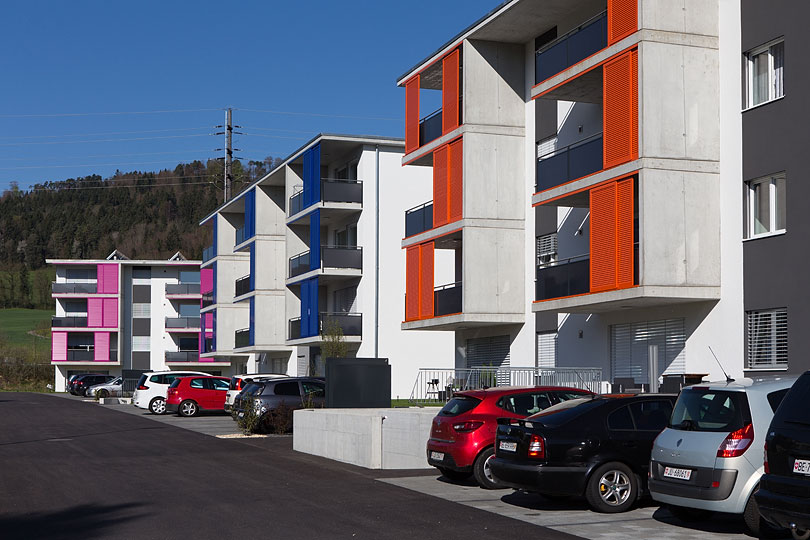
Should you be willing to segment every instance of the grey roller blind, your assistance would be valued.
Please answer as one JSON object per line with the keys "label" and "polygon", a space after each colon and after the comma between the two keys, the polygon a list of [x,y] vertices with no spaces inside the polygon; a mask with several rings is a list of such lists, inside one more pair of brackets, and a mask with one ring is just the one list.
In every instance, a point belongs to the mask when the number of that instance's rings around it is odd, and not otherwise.
{"label": "grey roller blind", "polygon": [[611,325],[610,339],[612,379],[632,377],[637,383],[645,383],[649,382],[648,371],[648,363],[649,345],[658,346],[658,376],[665,374],[685,374],[685,319],[670,319],[670,320],[648,321],[615,325]]}
{"label": "grey roller blind", "polygon": [[536,367],[556,367],[557,345],[557,332],[544,332],[540,333],[537,333],[537,356]]}

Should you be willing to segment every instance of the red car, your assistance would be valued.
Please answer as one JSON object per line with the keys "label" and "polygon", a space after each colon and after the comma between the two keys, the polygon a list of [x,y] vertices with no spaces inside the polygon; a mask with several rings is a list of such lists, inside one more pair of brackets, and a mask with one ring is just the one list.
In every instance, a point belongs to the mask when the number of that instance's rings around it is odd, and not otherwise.
{"label": "red car", "polygon": [[594,395],[586,390],[563,387],[495,387],[487,389],[457,392],[433,420],[430,437],[427,443],[427,458],[430,465],[437,467],[445,477],[455,480],[467,479],[472,474],[480,486],[487,489],[500,489],[490,470],[489,462],[494,455],[494,446],[498,418],[524,418],[563,401]]}
{"label": "red car", "polygon": [[195,416],[202,410],[214,410],[222,412],[223,410],[230,379],[226,377],[206,376],[188,376],[175,379],[167,390],[166,412],[175,412],[182,416],[188,417]]}

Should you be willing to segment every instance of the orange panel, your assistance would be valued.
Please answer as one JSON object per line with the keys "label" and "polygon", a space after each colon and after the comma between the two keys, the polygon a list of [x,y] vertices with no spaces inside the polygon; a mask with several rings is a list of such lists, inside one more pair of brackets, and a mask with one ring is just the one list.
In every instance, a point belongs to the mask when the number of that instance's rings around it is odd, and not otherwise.
{"label": "orange panel", "polygon": [[420,303],[419,314],[420,318],[432,318],[434,315],[434,242],[430,242],[420,245]]}
{"label": "orange panel", "polygon": [[617,182],[616,187],[616,282],[617,288],[626,288],[634,286],[634,182],[633,177]]}
{"label": "orange panel", "polygon": [[413,246],[406,249],[406,287],[405,310],[405,317],[406,321],[415,320],[419,318],[419,246]]}
{"label": "orange panel", "polygon": [[449,222],[457,221],[463,217],[463,139],[459,139],[449,144],[449,218]]}
{"label": "orange panel", "polygon": [[616,285],[616,183],[611,183],[604,186],[591,190],[590,195],[590,292],[596,292],[613,289]]}
{"label": "orange panel", "polygon": [[638,6],[637,0],[608,0],[607,4],[608,20],[608,45],[612,44],[629,35],[637,30]]}
{"label": "orange panel", "polygon": [[638,110],[638,49],[631,50],[631,86],[630,90],[631,94],[631,159],[638,159],[639,155],[638,126],[639,115]]}
{"label": "orange panel", "polygon": [[446,145],[435,150],[433,154],[433,226],[437,227],[448,223],[448,146]]}
{"label": "orange panel", "polygon": [[405,152],[411,152],[419,148],[419,124],[420,106],[419,102],[420,82],[420,75],[417,74],[405,84],[406,91],[405,132]]}
{"label": "orange panel", "polygon": [[605,64],[603,77],[603,131],[604,167],[606,169],[632,160],[638,155],[637,116],[637,92],[634,85],[632,50]]}
{"label": "orange panel", "polygon": [[443,59],[442,64],[442,124],[443,134],[450,132],[459,126],[459,106],[460,88],[459,84],[460,62],[460,51],[457,49]]}

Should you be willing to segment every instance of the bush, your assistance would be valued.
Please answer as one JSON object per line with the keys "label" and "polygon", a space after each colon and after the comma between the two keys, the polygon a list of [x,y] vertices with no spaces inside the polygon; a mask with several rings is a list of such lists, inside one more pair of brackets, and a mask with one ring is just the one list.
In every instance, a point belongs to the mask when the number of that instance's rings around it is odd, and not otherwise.
{"label": "bush", "polygon": [[232,413],[237,422],[238,425],[245,435],[249,435],[257,431],[259,427],[260,415],[256,408],[256,402],[254,398],[250,398],[243,401],[243,414],[240,418],[236,412]]}
{"label": "bush", "polygon": [[293,413],[294,409],[282,402],[278,407],[266,413],[264,417],[263,425],[263,429],[269,433],[279,434],[283,434],[292,432],[293,426]]}
{"label": "bush", "polygon": [[13,363],[0,363],[0,391],[28,391],[43,392],[48,391],[47,385],[52,384],[54,379],[54,367],[49,364],[31,364],[15,362]]}

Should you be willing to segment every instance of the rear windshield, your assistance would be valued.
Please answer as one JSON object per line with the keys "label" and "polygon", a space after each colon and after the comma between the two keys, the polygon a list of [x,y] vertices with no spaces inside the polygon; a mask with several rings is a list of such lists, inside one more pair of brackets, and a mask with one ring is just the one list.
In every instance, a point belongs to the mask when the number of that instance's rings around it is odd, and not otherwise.
{"label": "rear windshield", "polygon": [[785,422],[795,424],[810,425],[810,409],[807,405],[807,396],[810,395],[810,373],[806,373],[797,380],[782,401],[774,418],[774,423],[781,423]]}
{"label": "rear windshield", "polygon": [[440,416],[448,416],[453,417],[470,411],[476,407],[482,400],[468,396],[458,396],[453,398],[443,407],[439,413]]}
{"label": "rear windshield", "polygon": [[718,432],[726,432],[739,430],[751,421],[747,398],[744,392],[735,392],[702,388],[700,389],[685,389],[680,393],[671,417],[669,427],[676,430]]}
{"label": "rear windshield", "polygon": [[229,389],[232,390],[236,390],[239,379],[240,378],[234,377],[233,376],[230,380],[229,385]]}
{"label": "rear windshield", "polygon": [[147,378],[147,375],[144,374],[143,376],[142,374],[138,381],[137,385],[138,387],[142,386],[145,382]]}
{"label": "rear windshield", "polygon": [[564,425],[585,413],[598,407],[607,402],[603,399],[594,399],[586,398],[585,400],[575,399],[564,402],[527,418],[527,421],[535,421],[549,427],[556,427]]}
{"label": "rear windshield", "polygon": [[181,379],[180,378],[176,378],[170,385],[169,388],[174,388],[178,387],[181,381]]}

